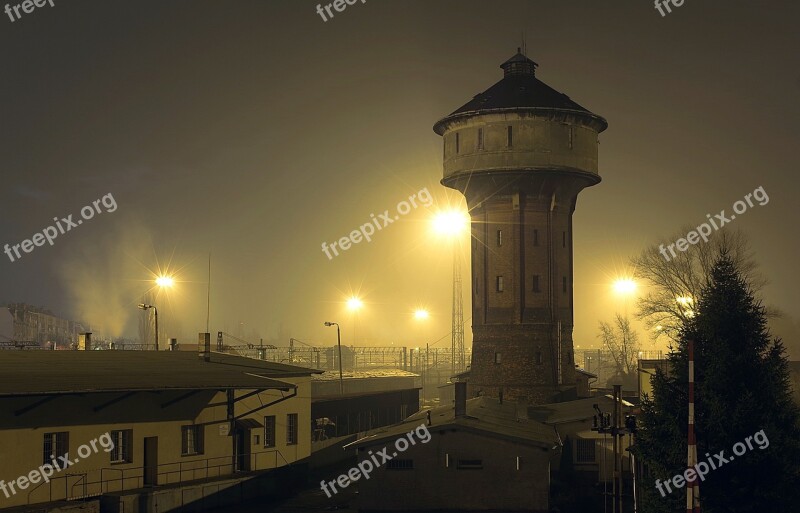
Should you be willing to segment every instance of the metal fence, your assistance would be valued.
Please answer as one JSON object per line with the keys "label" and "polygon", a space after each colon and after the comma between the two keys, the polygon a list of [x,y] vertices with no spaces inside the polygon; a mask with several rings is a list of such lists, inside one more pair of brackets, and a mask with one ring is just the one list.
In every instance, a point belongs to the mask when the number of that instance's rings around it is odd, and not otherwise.
{"label": "metal fence", "polygon": [[101,468],[79,473],[65,473],[52,476],[48,482],[43,482],[28,491],[27,504],[67,500],[80,500],[105,494],[139,489],[149,486],[176,485],[230,476],[240,473],[269,470],[292,464],[277,450],[239,455],[235,461],[233,456],[226,456],[181,462],[159,464],[153,475],[147,467],[119,468]]}

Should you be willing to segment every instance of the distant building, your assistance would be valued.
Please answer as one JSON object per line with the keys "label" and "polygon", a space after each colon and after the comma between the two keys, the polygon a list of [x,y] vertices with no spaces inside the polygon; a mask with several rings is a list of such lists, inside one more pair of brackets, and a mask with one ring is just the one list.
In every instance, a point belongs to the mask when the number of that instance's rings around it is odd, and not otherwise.
{"label": "distant building", "polygon": [[[101,495],[105,511],[155,511],[151,504],[156,502],[161,513],[186,506],[195,501],[224,505],[221,493],[226,489],[238,498],[244,492],[238,476],[252,480],[262,471],[286,467],[297,468],[311,453],[311,376],[316,370],[205,351],[198,354],[170,351],[6,351],[0,360],[0,479],[7,485],[14,481],[21,490],[7,497],[0,490],[0,506],[6,507],[68,499],[82,499]],[[18,476],[25,476],[51,462],[51,456],[64,456],[74,462],[66,471],[54,473],[49,479],[19,483]],[[113,449],[88,450],[87,446],[107,432],[113,442]],[[275,477],[252,488],[280,488]]]}
{"label": "distant building", "polygon": [[[424,511],[492,511],[549,512],[549,461],[560,445],[553,429],[538,422],[519,417],[516,404],[485,397],[466,400],[466,382],[457,386],[455,405],[430,409],[431,424],[427,426],[432,438],[426,443],[417,442],[370,474],[370,479],[359,479],[358,507],[360,512],[395,511],[401,512]],[[395,442],[422,424],[427,424],[427,412],[419,412],[401,423],[369,434],[346,447],[357,449],[359,464],[386,447],[390,456],[395,450]]]}
{"label": "distant building", "polygon": [[[81,323],[55,316],[52,312],[36,307],[22,303],[11,303],[7,308],[13,319],[13,332],[11,336],[12,340],[21,345],[33,345],[48,348],[55,344],[56,348],[67,349],[78,343],[79,333],[85,330]],[[0,343],[8,343],[8,340],[0,339]]]}
{"label": "distant building", "polygon": [[411,372],[391,369],[347,372],[342,379],[344,394],[340,393],[339,372],[328,371],[312,376],[312,418],[315,424],[314,441],[318,441],[355,434],[399,422],[418,411],[420,407],[420,376]]}
{"label": "distant building", "polygon": [[535,75],[538,64],[519,52],[502,64],[504,78],[435,124],[434,131],[444,139],[443,184],[464,194],[472,221],[471,267],[473,340],[470,393],[541,403],[575,398],[576,381],[573,342],[573,216],[579,192],[602,181],[598,172],[599,134],[607,128],[607,121],[539,80]]}

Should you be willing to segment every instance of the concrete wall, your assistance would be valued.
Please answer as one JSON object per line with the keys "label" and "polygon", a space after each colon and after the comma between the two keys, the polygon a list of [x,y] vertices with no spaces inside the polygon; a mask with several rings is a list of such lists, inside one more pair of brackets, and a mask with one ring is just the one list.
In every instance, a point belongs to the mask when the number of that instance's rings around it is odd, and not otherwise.
{"label": "concrete wall", "polygon": [[[553,111],[537,114],[522,111],[488,114],[467,118],[460,118],[449,123],[444,138],[444,176],[479,170],[525,169],[561,167],[598,174],[598,124],[591,118],[578,114]],[[478,128],[484,131],[484,149],[478,149]],[[512,126],[513,134],[512,148],[507,146],[507,126]],[[459,136],[459,150],[456,154],[455,135]]]}
{"label": "concrete wall", "polygon": [[[420,510],[441,511],[548,511],[549,477],[549,451],[501,439],[461,431],[439,430],[431,426],[432,439],[426,444],[418,443],[396,457],[413,460],[414,470],[387,470],[384,465],[373,472],[369,480],[361,479],[355,483],[359,489],[359,511],[416,511]],[[369,458],[369,450],[376,452],[387,446],[390,454],[394,451],[394,439],[378,445],[359,449],[359,462]],[[483,469],[458,469],[458,459],[481,459],[483,464]],[[520,456],[520,470],[516,469],[516,457]],[[449,454],[449,466],[445,465]]]}
{"label": "concrete wall", "polygon": [[[41,397],[0,399],[0,480],[10,483],[43,465],[44,433],[69,432],[69,458],[76,456],[79,447],[112,430],[133,430],[132,459],[130,463],[111,463],[110,454],[97,444],[98,450],[65,471],[54,475],[49,483],[40,482],[28,486],[7,498],[0,491],[0,508],[143,487],[144,441],[145,437],[157,437],[159,473],[157,484],[162,485],[230,474],[232,469],[233,439],[228,433],[226,393],[213,391],[201,392],[169,404],[184,395],[185,391],[140,392],[111,404],[120,394],[92,394],[58,397],[26,412],[21,410],[40,401]],[[251,450],[250,463],[252,471],[278,467],[307,458],[310,454],[311,426],[310,377],[284,379],[298,385],[297,396],[250,415],[261,423],[266,415],[276,415],[276,447],[264,448],[264,428],[249,431]],[[203,425],[204,454],[188,456],[181,455],[182,425]],[[266,391],[238,402],[234,413],[239,415],[280,398],[279,391]],[[288,413],[298,413],[298,444],[286,444],[286,417]],[[250,391],[237,391],[239,397]]]}
{"label": "concrete wall", "polygon": [[245,503],[249,506],[255,505],[259,500],[263,500],[265,505],[269,504],[277,497],[287,496],[291,491],[304,483],[304,477],[307,471],[305,465],[290,468],[286,467],[270,472],[254,475],[203,483],[196,483],[176,488],[142,490],[135,493],[110,494],[101,498],[101,509],[103,513],[187,513],[234,506]]}

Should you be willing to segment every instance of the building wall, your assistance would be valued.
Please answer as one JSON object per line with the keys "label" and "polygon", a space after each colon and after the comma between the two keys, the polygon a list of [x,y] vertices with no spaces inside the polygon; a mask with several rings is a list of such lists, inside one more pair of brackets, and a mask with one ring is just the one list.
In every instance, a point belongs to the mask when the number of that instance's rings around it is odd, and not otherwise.
{"label": "building wall", "polygon": [[[444,124],[444,185],[459,190],[465,195],[472,220],[472,275],[473,351],[470,384],[473,391],[495,397],[503,393],[506,398],[543,403],[558,400],[575,388],[573,342],[573,246],[572,217],[580,190],[599,182],[598,167],[598,134],[606,125],[593,115],[554,110],[509,110],[505,112],[488,112],[451,119]],[[509,146],[508,134],[509,126],[513,135]],[[483,145],[478,134],[483,133]]]}
{"label": "building wall", "polygon": [[313,435],[313,440],[317,441],[354,434],[400,422],[409,416],[419,411],[419,389],[413,389],[370,393],[355,397],[331,397],[323,399],[316,399],[311,403],[312,417],[317,427]]}
{"label": "building wall", "polygon": [[[397,459],[413,459],[413,470],[388,470],[384,465],[373,472],[369,480],[360,479],[356,482],[359,492],[359,511],[415,511],[419,510],[440,511],[548,511],[549,477],[549,451],[498,438],[461,431],[447,430],[443,432],[431,426],[432,439],[426,444],[418,443],[399,455]],[[383,444],[360,448],[358,452],[359,462],[370,457],[368,450],[376,452],[388,446],[390,455],[394,450],[394,440],[386,440]],[[458,459],[482,460],[483,469],[458,469]],[[516,456],[520,456],[520,470],[516,468]],[[445,464],[449,454],[449,467]]]}
{"label": "building wall", "polygon": [[[231,474],[233,467],[233,440],[229,433],[227,417],[227,397],[225,392],[203,391],[179,401],[186,391],[164,392],[138,392],[113,404],[107,404],[125,394],[105,393],[58,397],[26,412],[19,411],[39,401],[41,397],[0,399],[0,478],[7,483],[44,465],[43,446],[45,433],[68,432],[70,460],[77,455],[77,448],[112,430],[132,430],[132,461],[128,463],[111,463],[111,455],[96,443],[99,451],[51,478],[51,484],[43,483],[32,485],[7,499],[0,491],[0,508],[135,488],[143,486],[144,438],[158,437],[158,485],[162,485]],[[266,470],[304,459],[310,455],[311,426],[310,395],[310,377],[284,379],[298,385],[297,396],[248,416],[263,425],[265,415],[276,415],[276,447],[264,448],[264,428],[256,428],[247,433],[252,453],[247,459],[251,470]],[[182,425],[202,425],[204,442],[202,455],[182,456]],[[236,403],[234,415],[239,415],[280,398],[280,391],[266,391]],[[286,417],[288,413],[298,413],[298,444],[286,444]],[[250,391],[236,391],[237,398]]]}

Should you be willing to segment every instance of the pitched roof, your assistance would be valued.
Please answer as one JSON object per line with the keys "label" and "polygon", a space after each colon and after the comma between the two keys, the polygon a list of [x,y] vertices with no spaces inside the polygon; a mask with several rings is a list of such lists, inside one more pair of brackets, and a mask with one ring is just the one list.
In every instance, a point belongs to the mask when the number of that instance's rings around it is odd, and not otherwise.
{"label": "pitched roof", "polygon": [[0,396],[37,395],[150,390],[239,389],[294,389],[297,385],[279,380],[283,378],[308,376],[322,371],[219,353],[212,353],[208,362],[195,353],[171,351],[1,351],[0,356]]}
{"label": "pitched roof", "polygon": [[426,421],[427,411],[431,411],[431,431],[444,428],[468,431],[491,437],[503,438],[531,445],[537,445],[547,449],[553,448],[558,442],[558,436],[553,428],[532,420],[518,417],[516,403],[507,401],[501,405],[497,399],[485,397],[472,398],[466,402],[467,409],[466,416],[455,417],[453,406],[443,406],[428,410],[422,410],[409,417],[401,423],[371,431],[368,435],[345,446],[344,448],[374,445],[403,435]]}

